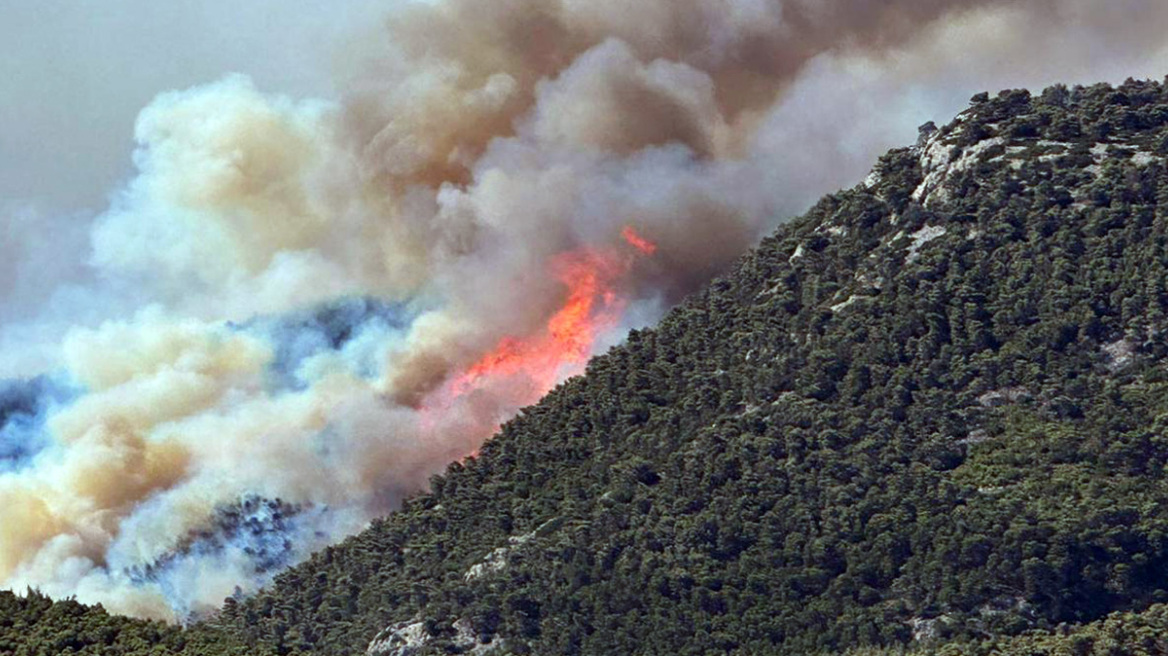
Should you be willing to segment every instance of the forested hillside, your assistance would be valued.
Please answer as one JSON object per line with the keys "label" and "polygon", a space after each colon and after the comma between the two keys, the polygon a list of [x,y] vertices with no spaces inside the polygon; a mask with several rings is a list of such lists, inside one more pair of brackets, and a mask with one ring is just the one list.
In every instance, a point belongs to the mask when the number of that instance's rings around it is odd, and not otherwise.
{"label": "forested hillside", "polygon": [[1168,653],[1168,517],[1168,317],[1168,91],[1158,83],[977,95],[970,109],[945,128],[923,127],[920,144],[885,155],[864,185],[823,198],[808,214],[782,227],[722,278],[677,308],[656,329],[640,331],[508,424],[480,453],[433,480],[433,489],[357,536],[280,575],[272,588],[250,599],[229,601],[216,619],[184,631],[115,619],[70,603],[0,598],[0,653],[64,653],[44,646],[79,616],[101,627],[61,645],[77,650],[103,639],[113,653],[248,653],[521,654],[900,653],[1145,654]]}

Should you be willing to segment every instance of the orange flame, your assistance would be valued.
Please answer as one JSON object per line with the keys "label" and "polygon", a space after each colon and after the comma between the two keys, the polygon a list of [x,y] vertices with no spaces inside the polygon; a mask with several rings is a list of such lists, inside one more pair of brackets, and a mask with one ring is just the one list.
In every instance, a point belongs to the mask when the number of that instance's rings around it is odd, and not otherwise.
{"label": "orange flame", "polygon": [[[484,388],[493,382],[509,380],[506,406],[494,409],[501,414],[535,402],[555,386],[562,377],[579,372],[590,357],[599,338],[618,325],[628,301],[618,292],[622,280],[634,265],[635,255],[615,249],[582,248],[560,254],[552,259],[549,272],[566,287],[565,301],[539,332],[527,337],[509,336],[502,338],[494,348],[455,377],[426,405],[425,420],[430,424],[446,409],[473,392]],[[639,255],[650,255],[656,251],[656,245],[643,238],[629,226],[620,233]],[[496,425],[482,427],[484,435]],[[487,421],[499,422],[502,416]]]}
{"label": "orange flame", "polygon": [[456,396],[467,393],[488,377],[498,378],[523,375],[531,380],[536,397],[527,402],[532,402],[552,387],[565,369],[586,362],[596,341],[602,334],[617,324],[626,302],[615,293],[615,285],[629,268],[629,261],[606,253],[584,250],[562,254],[552,260],[553,274],[568,288],[566,302],[548,321],[545,329],[539,334],[527,339],[510,336],[503,338],[496,347],[454,380],[452,388]]}
{"label": "orange flame", "polygon": [[625,226],[621,233],[625,241],[642,253],[647,256],[653,256],[658,248],[656,244],[642,237],[635,229],[630,226]]}

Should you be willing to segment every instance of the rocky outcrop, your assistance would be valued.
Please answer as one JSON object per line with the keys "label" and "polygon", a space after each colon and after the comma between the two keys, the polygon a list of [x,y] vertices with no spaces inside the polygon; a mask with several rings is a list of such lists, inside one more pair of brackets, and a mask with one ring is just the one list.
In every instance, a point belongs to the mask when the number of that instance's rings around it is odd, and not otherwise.
{"label": "rocky outcrop", "polygon": [[[424,621],[406,621],[391,626],[381,632],[372,642],[366,651],[367,656],[414,656],[422,654],[430,647],[436,647],[437,638],[428,631]],[[455,653],[468,654],[476,656],[503,655],[506,649],[504,640],[484,641],[474,629],[473,625],[468,619],[458,619],[451,626],[452,635],[442,635],[443,651],[449,654],[452,647]]]}

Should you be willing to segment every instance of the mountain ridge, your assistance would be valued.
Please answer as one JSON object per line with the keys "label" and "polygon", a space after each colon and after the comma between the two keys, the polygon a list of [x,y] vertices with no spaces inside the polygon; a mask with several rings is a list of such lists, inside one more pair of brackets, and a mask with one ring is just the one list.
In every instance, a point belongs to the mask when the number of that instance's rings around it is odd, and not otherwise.
{"label": "mountain ridge", "polygon": [[[828,321],[848,321],[848,314],[864,305],[865,292],[876,290],[886,298],[896,292],[895,311],[920,314],[920,309],[906,306],[919,303],[922,281],[928,283],[929,270],[946,247],[972,252],[977,246],[989,252],[1022,239],[1028,222],[1013,214],[1038,202],[1046,209],[1054,207],[1074,212],[1110,206],[1112,199],[1099,195],[1104,190],[1085,183],[1085,175],[1095,175],[1094,166],[1128,176],[1136,169],[1161,166],[1160,160],[1135,159],[1149,140],[1150,125],[1163,126],[1163,108],[1160,104],[1161,87],[1133,82],[1117,90],[1102,86],[1071,91],[1056,86],[1037,99],[1022,91],[1008,91],[993,99],[976,96],[974,106],[956,121],[926,138],[920,146],[892,152],[881,161],[867,186],[827,197],[805,218],[780,231],[781,237],[770,237],[729,276],[713,283],[708,291],[681,306],[655,331],[633,333],[627,346],[597,360],[589,367],[589,378],[607,377],[613,385],[621,384],[607,368],[616,360],[630,361],[629,370],[641,371],[635,352],[644,350],[646,340],[659,349],[663,342],[688,343],[679,350],[690,352],[715,352],[726,361],[738,356],[768,358],[800,341],[813,342]],[[815,406],[840,395],[840,386],[863,387],[862,368],[841,366],[841,361],[856,359],[854,340],[842,340],[828,349],[812,349],[800,356],[796,366],[765,383],[771,389],[757,398],[743,398],[758,390],[734,389],[728,381],[709,383],[725,377],[725,368],[707,360],[684,371],[691,379],[708,378],[693,383],[699,401],[690,393],[689,401],[748,417],[760,401],[775,403],[782,394],[788,396],[780,403],[791,416],[823,410]],[[696,316],[743,311],[733,306],[733,300],[750,302],[763,293],[771,295],[764,307],[769,311],[777,307],[797,320],[787,340],[778,346],[749,333],[739,334],[741,345],[731,354],[700,335],[680,334],[676,325]],[[961,407],[973,414],[1011,407],[1037,391],[1020,391],[1017,379],[1027,375],[1013,354],[1008,370],[978,377],[996,381],[961,385],[957,397]],[[435,498],[448,496],[448,486],[467,477],[480,480],[488,474],[478,472],[484,459],[507,458],[505,445],[516,445],[520,439],[509,434],[519,422],[533,422],[565,398],[581,394],[581,382],[572,380],[521,419],[504,428],[502,438],[491,443],[479,460],[458,468],[435,488],[436,495],[422,502],[442,506]],[[996,331],[985,326],[993,317],[977,318],[989,308],[975,309],[969,323],[969,343],[983,352],[999,353],[1032,308],[1023,307],[997,309]],[[925,479],[951,467],[965,456],[948,440],[923,440],[917,461],[897,463],[902,467],[927,466],[918,476]],[[920,382],[905,378],[886,391],[887,407],[874,410],[875,422],[905,422],[916,396],[924,395]],[[639,382],[652,390],[640,405],[630,400],[630,420],[622,431],[632,440],[637,440],[639,421],[648,423],[655,409],[686,403],[686,398],[661,394],[651,383]],[[1107,312],[1082,326],[1088,339],[1111,337],[1077,356],[1079,366],[1094,367],[1102,361],[1102,347],[1119,341]],[[979,440],[975,429],[961,430],[965,417],[945,417],[943,421],[922,417],[927,432],[941,429],[972,446]],[[595,498],[625,503],[634,502],[643,483],[624,485],[612,475],[602,474],[598,477],[616,488],[599,491]],[[922,315],[905,327],[901,341],[912,340],[927,348],[921,338],[948,329]],[[531,434],[520,452],[534,464],[540,457],[565,459],[565,452],[552,453],[532,446],[539,438]],[[896,623],[888,622],[882,628],[895,642],[912,636],[911,615]],[[1000,595],[983,600],[988,612],[1025,605],[1014,600],[1025,594]],[[906,267],[923,267],[924,277],[906,276],[903,290],[880,289]],[[839,566],[839,554],[831,554],[830,544],[819,546],[827,552],[816,556],[808,554],[806,560],[820,559],[825,567],[808,568],[830,573]],[[639,476],[664,477],[661,473],[640,469],[644,463],[611,463],[610,469],[626,469],[634,482]],[[714,537],[716,547],[707,555],[715,561],[743,546],[733,542],[721,546]],[[1095,147],[1104,138],[1130,150],[1125,159],[1122,147],[1114,157]],[[513,522],[519,535],[547,517],[547,513]],[[500,532],[494,542],[478,550],[488,553],[503,546],[514,534]],[[512,632],[523,633],[524,612],[512,608]],[[1050,346],[1064,348],[1066,326],[1054,329]],[[912,445],[913,437],[893,427],[888,438]],[[852,240],[850,252],[835,254],[832,241]],[[914,602],[916,613],[942,615],[930,612],[928,597]],[[945,211],[945,233],[939,233],[938,218],[929,207]],[[621,648],[619,644],[579,648],[592,653]],[[809,642],[794,648],[834,648],[840,644]],[[718,602],[707,599],[703,613],[719,615]],[[453,625],[431,622],[428,628],[440,635]],[[1062,146],[1043,143],[1047,135],[1069,140]],[[510,485],[501,497],[531,493]],[[690,422],[682,430],[711,428],[701,421]],[[903,352],[888,354],[892,364],[912,355]],[[957,491],[932,490],[944,502]],[[813,579],[795,585],[813,589],[823,583]],[[548,431],[570,433],[574,426],[561,424]],[[1005,221],[990,221],[989,211],[1005,213]],[[800,269],[814,269],[816,275],[800,281]],[[547,482],[534,475],[534,481],[548,497]],[[1024,161],[1032,155],[1034,166],[1016,166],[1013,161]],[[976,195],[984,187],[996,192],[987,198]],[[678,371],[664,371],[661,377],[678,379]],[[897,567],[901,570],[912,569],[911,557]],[[1081,199],[1061,193],[1069,189],[1080,191]],[[593,449],[611,449],[614,445],[600,441]],[[866,270],[860,265],[868,258],[877,266]],[[842,434],[833,438],[845,445],[850,439]],[[1140,100],[1140,94],[1154,93],[1155,99]],[[937,189],[946,190],[952,197],[937,196]],[[729,294],[734,286],[751,291]],[[942,183],[930,189],[930,176]],[[934,307],[944,308],[946,304],[935,298]],[[1057,113],[1070,114],[1079,122],[1077,126],[1066,116]],[[692,441],[711,447],[706,438]],[[1025,619],[1026,612],[1016,612],[1013,616]],[[993,489],[993,485],[979,485],[976,489]],[[665,366],[660,359],[646,364]],[[1000,272],[987,269],[987,278]],[[763,262],[763,253],[775,262]],[[614,545],[622,553],[626,546]],[[967,226],[961,235],[956,228]],[[924,622],[935,618],[916,617]],[[726,479],[739,474],[727,472]],[[561,491],[556,497],[571,496]],[[978,604],[964,612],[976,611]],[[1074,415],[1074,407],[1064,411]],[[584,420],[578,426],[592,423]]]}

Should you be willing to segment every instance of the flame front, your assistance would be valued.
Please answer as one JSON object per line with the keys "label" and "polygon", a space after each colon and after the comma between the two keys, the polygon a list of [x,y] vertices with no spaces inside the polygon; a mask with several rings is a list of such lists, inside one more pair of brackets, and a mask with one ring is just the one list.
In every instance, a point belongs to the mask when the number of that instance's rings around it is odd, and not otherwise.
{"label": "flame front", "polygon": [[[639,256],[652,255],[657,246],[641,236],[630,226],[622,230],[622,237],[633,250],[626,248],[583,248],[563,253],[553,258],[548,270],[565,288],[565,301],[537,333],[529,336],[506,336],[489,352],[457,375],[427,403],[429,412],[441,412],[477,391],[505,381],[512,392],[513,409],[533,403],[549,391],[563,378],[580,372],[592,354],[600,338],[618,326],[628,302],[627,295],[622,292],[624,280]],[[503,418],[494,417],[496,423]]]}
{"label": "flame front", "polygon": [[646,256],[650,256],[654,255],[657,249],[657,245],[643,237],[630,226],[623,227],[622,235],[625,241]]}

